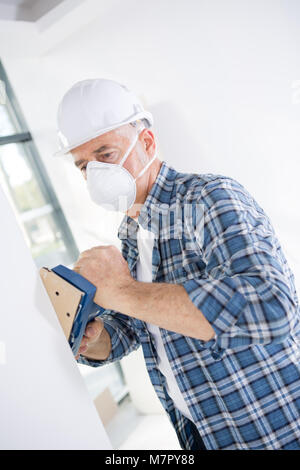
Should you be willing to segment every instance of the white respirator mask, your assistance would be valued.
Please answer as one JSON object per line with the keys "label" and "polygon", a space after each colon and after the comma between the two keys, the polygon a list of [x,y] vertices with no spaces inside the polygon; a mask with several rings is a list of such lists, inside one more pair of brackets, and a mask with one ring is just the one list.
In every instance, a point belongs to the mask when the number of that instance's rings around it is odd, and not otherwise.
{"label": "white respirator mask", "polygon": [[140,133],[144,127],[137,133],[130,146],[119,163],[115,164],[95,161],[89,161],[86,168],[87,180],[87,187],[91,198],[94,202],[107,210],[125,212],[133,206],[136,196],[136,180],[144,174],[156,157],[156,153],[141,171],[135,179],[131,174],[123,165],[137,142]]}

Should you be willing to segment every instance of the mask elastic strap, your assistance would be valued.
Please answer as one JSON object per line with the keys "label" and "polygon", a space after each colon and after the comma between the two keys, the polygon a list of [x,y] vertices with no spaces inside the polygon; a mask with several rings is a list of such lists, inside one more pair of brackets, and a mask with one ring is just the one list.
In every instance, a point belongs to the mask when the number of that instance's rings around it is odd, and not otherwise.
{"label": "mask elastic strap", "polygon": [[149,161],[139,174],[135,179],[135,181],[145,173],[146,171],[156,158],[157,156],[156,152],[150,161]]}
{"label": "mask elastic strap", "polygon": [[139,135],[144,128],[144,126],[142,126],[138,131],[136,135],[133,140],[128,149],[125,153],[123,157],[119,163],[118,166],[123,166],[124,161],[125,162],[129,155],[132,150],[136,144],[138,139]]}

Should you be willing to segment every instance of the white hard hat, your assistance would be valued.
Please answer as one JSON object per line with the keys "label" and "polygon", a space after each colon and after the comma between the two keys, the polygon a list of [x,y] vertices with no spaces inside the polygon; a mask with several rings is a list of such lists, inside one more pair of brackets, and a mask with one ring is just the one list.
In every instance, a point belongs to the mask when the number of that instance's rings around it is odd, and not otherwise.
{"label": "white hard hat", "polygon": [[112,80],[104,79],[88,79],[76,83],[71,87],[63,97],[59,105],[57,118],[58,124],[58,135],[60,147],[59,151],[55,153],[55,156],[66,154],[76,147],[89,141],[105,133],[124,125],[135,121],[142,120],[146,127],[151,127],[153,123],[153,118],[151,113],[145,111],[141,103],[135,95],[123,85]]}

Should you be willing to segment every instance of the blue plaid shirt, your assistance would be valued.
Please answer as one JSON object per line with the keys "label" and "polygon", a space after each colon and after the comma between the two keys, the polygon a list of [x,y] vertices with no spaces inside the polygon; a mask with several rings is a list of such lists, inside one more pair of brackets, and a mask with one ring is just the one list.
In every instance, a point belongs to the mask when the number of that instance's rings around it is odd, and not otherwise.
{"label": "blue plaid shirt", "polygon": [[[164,162],[142,208],[138,221],[144,228],[152,230],[155,234],[153,253],[153,282],[175,283],[183,286],[194,304],[211,324],[215,332],[214,338],[207,342],[160,328],[168,359],[197,429],[207,449],[300,449],[300,335],[299,308],[294,279],[268,217],[244,187],[232,178],[210,174],[180,174]],[[165,378],[158,369],[158,359],[154,340],[144,322],[107,309],[102,317],[111,339],[112,349],[106,361],[94,361],[81,356],[77,362],[93,366],[98,366],[119,360],[141,345],[152,384],[177,433],[181,448],[189,450],[197,449],[192,423],[180,413],[167,393]],[[138,257],[136,234],[138,229],[137,221],[125,216],[119,229],[119,237],[122,241],[122,253],[128,263],[132,276],[136,278],[136,264]],[[179,213],[184,206],[193,209],[181,219],[187,230],[175,230],[180,224],[174,215]],[[169,211],[176,206],[176,212]]]}

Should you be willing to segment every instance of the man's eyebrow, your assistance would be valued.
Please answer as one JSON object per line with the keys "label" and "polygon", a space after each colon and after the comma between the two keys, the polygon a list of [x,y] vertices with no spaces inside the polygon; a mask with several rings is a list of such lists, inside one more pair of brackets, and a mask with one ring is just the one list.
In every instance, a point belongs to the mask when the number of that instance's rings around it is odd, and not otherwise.
{"label": "man's eyebrow", "polygon": [[[91,152],[96,154],[111,148],[111,146],[109,145],[104,145],[99,148],[93,151],[94,152]],[[75,162],[74,163],[76,167],[78,167],[83,163],[87,161],[86,159],[81,159]]]}
{"label": "man's eyebrow", "polygon": [[112,147],[109,145],[104,145],[99,148],[93,151],[92,153],[101,153],[101,152],[106,150]]}

